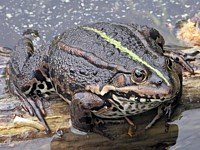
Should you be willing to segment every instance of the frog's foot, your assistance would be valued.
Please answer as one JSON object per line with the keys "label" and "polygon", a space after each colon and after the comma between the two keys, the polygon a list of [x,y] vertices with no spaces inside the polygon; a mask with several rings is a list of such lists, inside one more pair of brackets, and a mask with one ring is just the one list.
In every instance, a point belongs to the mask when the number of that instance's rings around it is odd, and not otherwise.
{"label": "frog's foot", "polygon": [[155,124],[157,120],[161,118],[163,115],[163,106],[162,105],[158,107],[157,114],[153,119],[145,128],[146,130],[150,128]]}
{"label": "frog's foot", "polygon": [[[132,136],[130,137],[134,136],[136,129],[136,125],[127,117],[123,117],[126,119],[121,119],[120,121],[118,117],[115,121],[115,119],[110,120],[112,119],[105,119],[103,120],[105,124],[117,125],[126,123],[127,121],[129,125],[128,132],[127,132],[129,136]],[[103,132],[103,133],[100,134],[102,135],[108,138],[114,140],[112,139],[116,139],[114,137],[106,133],[105,133],[106,132],[102,130]],[[102,134],[104,133],[106,134],[104,135]],[[103,129],[105,130],[105,129],[107,128]]]}
{"label": "frog's foot", "polygon": [[37,99],[37,100],[30,98],[25,99],[27,100],[23,100],[27,102],[25,103],[24,103],[26,108],[28,108],[28,111],[32,113],[32,115],[37,117],[40,122],[42,123],[45,128],[47,133],[51,132],[50,131],[50,129],[44,118],[45,110],[44,112],[43,106],[41,101]]}
{"label": "frog's foot", "polygon": [[128,122],[130,126],[134,127],[136,130],[136,125],[127,117],[125,117],[126,121]]}
{"label": "frog's foot", "polygon": [[47,133],[51,132],[50,131],[50,129],[44,118],[45,113],[43,105],[41,100],[38,96],[36,99],[34,99],[30,97],[27,98],[24,94],[19,91],[20,90],[16,88],[14,91],[14,93],[23,103],[22,107],[32,116],[36,116],[38,119],[42,124],[45,128]]}
{"label": "frog's foot", "polygon": [[189,58],[191,59],[187,59],[187,55],[184,53],[179,51],[173,50],[170,49],[170,50],[165,49],[165,51],[164,55],[171,58],[172,59],[176,62],[178,63],[183,67],[189,72],[192,74],[194,74],[194,71],[192,67],[187,61],[191,60],[191,61],[195,59],[193,58],[194,59]]}
{"label": "frog's foot", "polygon": [[44,101],[43,97],[40,97],[38,96],[33,99],[36,101],[36,105],[39,109],[44,117],[45,115],[46,117],[46,111],[45,111],[43,103]]}
{"label": "frog's foot", "polygon": [[168,123],[171,119],[172,111],[173,110],[172,107],[173,107],[172,103],[167,103],[169,104],[164,104],[158,107],[157,115],[153,118],[153,120],[144,128],[147,129],[148,129],[152,127],[153,125],[154,124],[155,124],[157,120],[161,118],[163,116],[167,117],[166,118],[166,122],[165,126],[168,127]]}

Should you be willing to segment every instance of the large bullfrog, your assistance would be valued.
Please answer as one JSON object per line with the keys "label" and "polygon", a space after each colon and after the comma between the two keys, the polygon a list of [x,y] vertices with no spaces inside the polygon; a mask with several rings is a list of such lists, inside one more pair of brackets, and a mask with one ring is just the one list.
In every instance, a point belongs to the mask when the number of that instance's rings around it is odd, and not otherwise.
{"label": "large bullfrog", "polygon": [[[159,106],[165,111],[167,115],[170,115],[170,105],[181,95],[182,79],[180,64],[186,67],[189,71],[194,72],[183,59],[176,54],[170,52],[163,49],[164,42],[163,38],[156,29],[144,26],[133,24],[107,23],[101,22],[68,29],[46,46],[42,44],[37,31],[31,30],[27,30],[19,41],[11,55],[10,68],[10,84],[11,92],[16,95],[23,101],[25,108],[31,115],[35,115],[44,125],[47,131],[50,130],[44,118],[45,112],[43,106],[43,100],[53,93],[58,95],[63,99],[69,103],[70,107],[72,124],[73,128],[86,132],[101,130],[97,123],[98,118],[121,118],[145,112]],[[171,55],[176,61],[171,60]]]}

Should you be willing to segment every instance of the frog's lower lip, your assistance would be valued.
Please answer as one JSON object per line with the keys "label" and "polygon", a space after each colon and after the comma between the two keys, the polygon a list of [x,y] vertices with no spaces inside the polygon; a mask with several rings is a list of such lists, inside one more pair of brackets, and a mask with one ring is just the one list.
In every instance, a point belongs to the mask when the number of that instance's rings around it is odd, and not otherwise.
{"label": "frog's lower lip", "polygon": [[165,98],[159,97],[155,98],[150,96],[144,96],[142,97],[138,95],[137,94],[132,92],[133,93],[127,93],[129,94],[120,92],[116,92],[111,95],[113,96],[114,94],[114,96],[123,101],[123,100],[137,102],[135,101],[140,102],[154,102],[158,101],[161,102],[169,100],[169,98]]}
{"label": "frog's lower lip", "polygon": [[139,97],[135,96],[125,97],[119,96],[121,95],[112,94],[112,98],[117,101],[127,101],[132,102],[130,101],[135,102],[144,103],[148,102],[146,103],[151,102],[163,102],[168,100],[170,99],[158,99],[143,97]]}

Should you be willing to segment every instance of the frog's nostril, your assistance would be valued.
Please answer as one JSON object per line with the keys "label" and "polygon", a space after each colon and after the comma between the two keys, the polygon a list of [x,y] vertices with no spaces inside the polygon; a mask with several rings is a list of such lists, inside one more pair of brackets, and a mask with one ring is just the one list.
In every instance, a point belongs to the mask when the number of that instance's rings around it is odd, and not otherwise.
{"label": "frog's nostril", "polygon": [[163,82],[164,81],[160,78],[156,76],[152,76],[149,80],[150,83],[155,86],[161,86],[161,85]]}
{"label": "frog's nostril", "polygon": [[158,80],[154,83],[157,85],[161,85],[163,81],[162,80]]}

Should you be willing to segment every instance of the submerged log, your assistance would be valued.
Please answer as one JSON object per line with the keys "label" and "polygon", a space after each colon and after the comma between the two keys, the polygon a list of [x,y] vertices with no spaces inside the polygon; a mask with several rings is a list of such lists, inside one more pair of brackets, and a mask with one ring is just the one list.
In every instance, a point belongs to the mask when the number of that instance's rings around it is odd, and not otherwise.
{"label": "submerged log", "polygon": [[[170,125],[167,133],[166,130],[165,121],[163,118],[156,122],[154,126],[147,130],[144,129],[146,125],[150,122],[157,112],[157,110],[155,109],[142,114],[137,115],[130,118],[138,128],[136,130],[132,129],[128,123],[123,119],[118,121],[121,123],[115,124],[109,123],[106,125],[107,129],[107,132],[115,138],[115,140],[111,140],[107,138],[97,134],[93,133],[89,133],[86,135],[79,135],[72,133],[70,129],[71,125],[70,118],[69,108],[68,104],[64,101],[60,99],[56,98],[44,102],[45,107],[47,115],[46,120],[52,132],[51,134],[46,134],[43,127],[38,121],[36,117],[31,117],[22,107],[20,102],[17,98],[10,95],[6,92],[6,87],[5,76],[1,76],[0,81],[2,86],[0,89],[2,94],[0,98],[0,146],[13,146],[13,142],[15,144],[34,139],[42,138],[44,139],[48,137],[50,138],[51,145],[51,149],[121,149],[125,149],[128,147],[134,149],[161,149],[164,147],[172,145],[175,143],[178,135],[178,129],[177,125]],[[196,61],[191,62],[195,70],[195,74],[191,75],[184,71],[183,90],[183,94],[181,100],[181,102],[173,115],[173,119],[177,119],[180,115],[182,111],[190,109],[200,108],[199,97],[200,97],[200,93],[199,89],[200,85],[200,55],[196,55]],[[58,137],[63,134],[62,138]],[[188,50],[189,53],[193,50]],[[200,51],[199,49],[194,49],[196,50]]]}

